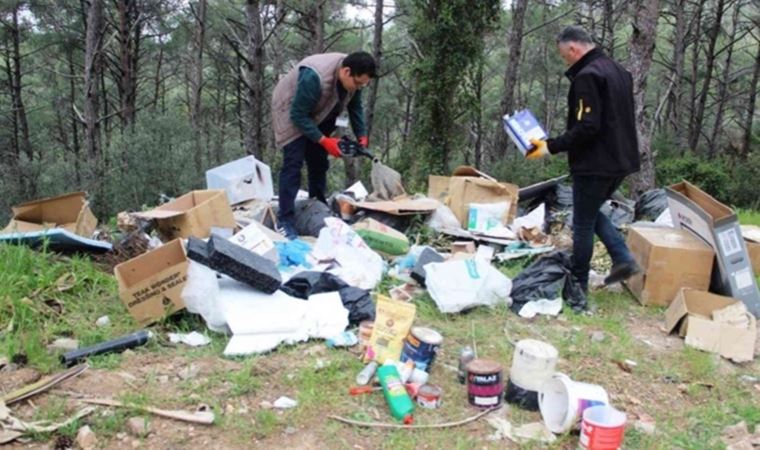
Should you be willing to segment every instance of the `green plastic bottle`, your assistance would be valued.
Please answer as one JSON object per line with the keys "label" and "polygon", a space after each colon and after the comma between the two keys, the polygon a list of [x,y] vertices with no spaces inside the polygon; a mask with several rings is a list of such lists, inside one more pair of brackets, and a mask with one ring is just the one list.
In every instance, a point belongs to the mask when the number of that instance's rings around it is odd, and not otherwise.
{"label": "green plastic bottle", "polygon": [[395,419],[401,421],[405,424],[411,424],[413,420],[414,405],[404,385],[401,381],[397,368],[393,365],[384,365],[377,369],[377,376],[383,389],[384,394],[392,415]]}

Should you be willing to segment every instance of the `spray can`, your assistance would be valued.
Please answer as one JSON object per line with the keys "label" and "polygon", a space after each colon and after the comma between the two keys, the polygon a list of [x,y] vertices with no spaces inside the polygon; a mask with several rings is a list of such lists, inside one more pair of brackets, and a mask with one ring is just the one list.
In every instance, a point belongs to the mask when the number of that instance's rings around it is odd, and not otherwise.
{"label": "spray can", "polygon": [[362,386],[367,385],[376,372],[378,366],[378,362],[372,361],[366,365],[357,375],[355,380],[358,385]]}
{"label": "spray can", "polygon": [[393,365],[384,365],[378,368],[377,373],[378,378],[383,389],[384,394],[392,415],[395,419],[401,421],[405,424],[411,424],[413,420],[414,405],[401,380],[397,368]]}
{"label": "spray can", "polygon": [[460,384],[465,384],[467,377],[467,364],[475,358],[475,354],[472,348],[468,346],[463,347],[460,353],[458,368],[457,373],[457,377]]}

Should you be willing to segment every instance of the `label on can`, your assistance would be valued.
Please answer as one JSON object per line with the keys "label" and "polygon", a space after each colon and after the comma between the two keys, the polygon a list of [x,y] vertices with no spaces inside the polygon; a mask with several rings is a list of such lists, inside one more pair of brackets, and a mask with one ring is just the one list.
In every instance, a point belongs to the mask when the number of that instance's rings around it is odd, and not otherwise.
{"label": "label on can", "polygon": [[434,360],[442,341],[442,336],[436,331],[428,328],[420,327],[414,327],[404,341],[400,361],[404,362],[408,360],[414,361],[416,367],[424,371],[428,371]]}
{"label": "label on can", "polygon": [[439,407],[441,402],[441,390],[439,387],[430,385],[422,385],[418,391],[417,396],[417,402],[419,406],[429,409],[435,409]]}

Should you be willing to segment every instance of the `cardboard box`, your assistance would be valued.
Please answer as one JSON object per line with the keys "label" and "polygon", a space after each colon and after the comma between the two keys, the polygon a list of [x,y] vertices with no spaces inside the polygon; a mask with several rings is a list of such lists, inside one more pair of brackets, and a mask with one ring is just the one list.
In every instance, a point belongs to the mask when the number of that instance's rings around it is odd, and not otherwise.
{"label": "cardboard box", "polygon": [[736,327],[729,324],[716,321],[712,318],[713,312],[730,306],[736,303],[737,299],[717,295],[702,291],[687,289],[681,289],[666,312],[665,325],[668,332],[678,331],[679,335],[685,338],[685,344],[698,349],[715,353],[738,362],[751,361],[754,356],[754,348],[756,340],[756,320],[751,314],[747,315],[749,322],[749,327]]}
{"label": "cardboard box", "polygon": [[211,233],[213,227],[234,229],[236,225],[226,194],[221,190],[196,190],[188,193],[152,210],[134,214],[135,216],[147,219],[155,219],[159,230],[167,237],[171,239],[180,237],[185,238],[192,236],[199,238],[207,238]]}
{"label": "cardboard box", "polygon": [[85,192],[74,192],[55,197],[51,197],[23,203],[12,208],[13,217],[2,233],[28,232],[41,231],[52,228],[61,228],[83,237],[91,238],[97,226],[98,221],[90,209]]}
{"label": "cardboard box", "polygon": [[184,303],[181,294],[187,279],[188,261],[186,257],[184,248],[180,239],[176,239],[164,245],[116,266],[113,271],[119,286],[119,296],[131,315],[142,325],[148,324],[184,308]]}
{"label": "cardboard box", "polygon": [[272,179],[270,167],[250,155],[211,169],[206,172],[207,188],[211,190],[220,189],[225,190],[230,204],[236,204],[248,200],[256,199],[268,201],[274,196]]}
{"label": "cardboard box", "polygon": [[436,199],[448,206],[459,220],[461,225],[466,228],[468,224],[469,203],[491,203],[508,202],[509,206],[503,218],[504,225],[511,223],[516,215],[519,189],[516,185],[500,182],[489,176],[469,166],[461,166],[455,169],[451,177],[429,175],[428,184],[428,197]]}
{"label": "cardboard box", "polygon": [[257,222],[252,222],[229,239],[232,242],[270,260],[276,264],[279,264],[279,255],[274,243],[265,230],[268,230],[263,225]]}
{"label": "cardboard box", "polygon": [[742,225],[740,226],[745,242],[753,270],[756,277],[760,277],[760,227],[753,225]]}
{"label": "cardboard box", "polygon": [[707,245],[686,231],[673,228],[633,227],[629,230],[627,245],[636,260],[642,268],[642,272],[628,279],[625,283],[642,305],[668,306],[680,288],[685,287],[704,290],[708,290],[714,259],[714,251]]}
{"label": "cardboard box", "polygon": [[716,254],[716,262],[714,266],[710,291],[740,299],[757,318],[760,314],[760,293],[752,269],[747,248],[744,242],[736,214],[729,208],[687,181],[684,181],[666,188],[669,207],[674,226],[690,231],[712,247]]}
{"label": "cardboard box", "polygon": [[406,254],[409,250],[409,242],[407,237],[402,233],[374,219],[368,218],[351,226],[371,249],[390,255],[401,255]]}

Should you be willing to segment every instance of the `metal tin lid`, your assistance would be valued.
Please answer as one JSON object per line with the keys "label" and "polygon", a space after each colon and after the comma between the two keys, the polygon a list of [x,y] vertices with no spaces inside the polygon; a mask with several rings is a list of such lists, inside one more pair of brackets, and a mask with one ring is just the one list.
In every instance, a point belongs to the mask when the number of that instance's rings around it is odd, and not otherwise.
{"label": "metal tin lid", "polygon": [[433,345],[442,343],[443,339],[442,335],[438,332],[430,328],[424,327],[416,326],[411,328],[411,334],[419,340]]}
{"label": "metal tin lid", "polygon": [[442,389],[435,385],[425,384],[420,387],[418,391],[418,396],[427,397],[440,397],[442,393]]}
{"label": "metal tin lid", "polygon": [[502,366],[497,362],[492,360],[482,359],[474,359],[468,363],[466,367],[468,372],[479,374],[490,374],[497,373],[502,371]]}

